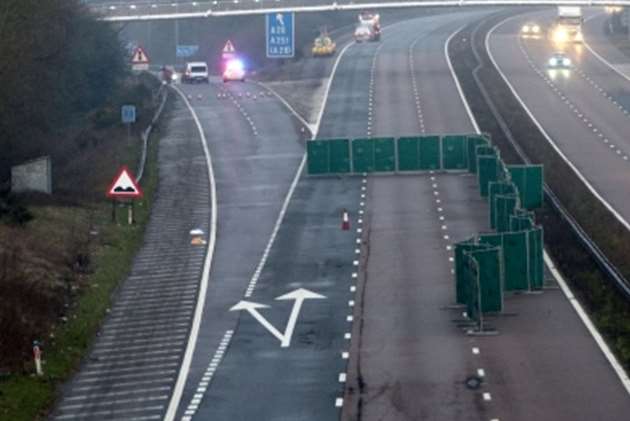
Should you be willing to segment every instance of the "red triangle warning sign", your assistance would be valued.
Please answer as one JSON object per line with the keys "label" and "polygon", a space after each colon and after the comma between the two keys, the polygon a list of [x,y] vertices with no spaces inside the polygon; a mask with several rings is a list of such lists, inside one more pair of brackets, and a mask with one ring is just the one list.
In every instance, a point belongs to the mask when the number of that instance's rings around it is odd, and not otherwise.
{"label": "red triangle warning sign", "polygon": [[132,64],[147,64],[149,63],[149,59],[146,53],[142,47],[136,47],[132,55]]}
{"label": "red triangle warning sign", "polygon": [[225,54],[231,54],[235,53],[235,49],[231,41],[229,40],[228,40],[225,45],[222,52]]}
{"label": "red triangle warning sign", "polygon": [[112,198],[139,198],[143,196],[143,193],[132,173],[128,169],[126,166],[122,166],[117,175],[113,180],[107,191],[107,197]]}

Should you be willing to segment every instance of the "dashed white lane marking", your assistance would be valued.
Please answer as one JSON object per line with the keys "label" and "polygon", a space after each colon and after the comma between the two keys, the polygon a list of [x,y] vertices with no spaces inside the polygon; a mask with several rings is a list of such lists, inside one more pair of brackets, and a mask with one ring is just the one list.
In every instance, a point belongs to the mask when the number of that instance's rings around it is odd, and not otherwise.
{"label": "dashed white lane marking", "polygon": [[342,359],[346,360],[349,359],[349,353],[347,352],[342,352]]}
{"label": "dashed white lane marking", "polygon": [[234,333],[233,329],[225,332],[220,344],[213,357],[210,361],[197,387],[197,393],[194,394],[185,412],[184,418],[183,416],[181,421],[186,421],[195,414],[212,379],[217,369],[225,354],[225,350],[228,348]]}
{"label": "dashed white lane marking", "polygon": [[411,76],[412,85],[415,102],[418,123],[421,133],[426,134],[423,111],[421,103],[421,98],[416,76],[415,61],[413,52],[414,48],[418,41],[426,36],[426,34],[423,34],[415,39],[409,46],[408,51],[408,55],[409,69]]}
{"label": "dashed white lane marking", "polygon": [[[518,43],[521,51],[526,58],[530,66],[552,89],[577,116],[593,133],[599,133],[598,137],[602,138],[601,129],[597,128],[582,112],[580,112],[578,107],[563,93],[547,75],[543,73],[539,67],[534,62],[524,46],[522,40],[519,39]],[[581,77],[587,81],[599,91],[603,97],[607,99],[614,105],[623,111],[625,109],[617,103],[612,96],[595,82],[580,69],[576,68],[576,73]],[[609,149],[617,155],[620,156],[624,153],[618,146],[613,145],[609,145]],[[608,143],[608,139],[604,139],[604,143]]]}
{"label": "dashed white lane marking", "polygon": [[477,370],[477,375],[482,378],[485,377],[485,370],[481,368]]}
{"label": "dashed white lane marking", "polygon": [[483,392],[483,397],[484,401],[491,401],[492,399],[492,397],[490,393],[486,392],[484,394]]}
{"label": "dashed white lane marking", "polygon": [[343,398],[336,398],[335,403],[335,407],[339,408],[343,406]]}
{"label": "dashed white lane marking", "polygon": [[340,373],[338,379],[340,383],[345,383],[347,378],[346,373]]}
{"label": "dashed white lane marking", "polygon": [[472,349],[472,353],[476,355],[479,355],[480,353],[480,351],[478,347],[473,347]]}

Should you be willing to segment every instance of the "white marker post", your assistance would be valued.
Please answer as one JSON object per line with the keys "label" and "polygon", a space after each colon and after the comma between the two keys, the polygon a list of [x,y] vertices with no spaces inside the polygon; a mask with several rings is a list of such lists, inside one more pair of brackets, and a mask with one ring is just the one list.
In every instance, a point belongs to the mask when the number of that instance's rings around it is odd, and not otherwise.
{"label": "white marker post", "polygon": [[41,350],[39,346],[37,341],[35,341],[33,345],[33,353],[36,371],[36,375],[38,376],[42,376],[43,372],[41,362]]}

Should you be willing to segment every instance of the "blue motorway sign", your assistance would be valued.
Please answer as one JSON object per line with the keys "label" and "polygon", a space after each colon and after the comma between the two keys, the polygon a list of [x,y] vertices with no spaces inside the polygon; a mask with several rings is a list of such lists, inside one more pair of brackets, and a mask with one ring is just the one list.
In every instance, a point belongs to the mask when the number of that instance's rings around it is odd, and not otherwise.
{"label": "blue motorway sign", "polygon": [[295,35],[294,26],[294,13],[287,13],[278,12],[276,13],[268,13],[266,16],[266,54],[268,58],[290,58],[294,57],[295,51],[295,44],[294,39]]}
{"label": "blue motorway sign", "polygon": [[179,58],[186,58],[191,57],[196,54],[199,50],[199,46],[197,45],[177,45],[176,50],[176,56]]}
{"label": "blue motorway sign", "polygon": [[124,124],[128,124],[135,123],[136,121],[136,107],[133,105],[123,105],[121,108],[121,115],[122,123]]}

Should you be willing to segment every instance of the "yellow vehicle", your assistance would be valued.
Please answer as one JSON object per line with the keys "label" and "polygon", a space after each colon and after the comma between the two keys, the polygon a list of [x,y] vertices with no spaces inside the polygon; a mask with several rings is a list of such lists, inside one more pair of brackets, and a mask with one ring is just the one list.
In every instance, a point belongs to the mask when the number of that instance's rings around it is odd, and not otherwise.
{"label": "yellow vehicle", "polygon": [[336,50],[336,45],[334,41],[330,37],[326,35],[322,35],[315,39],[313,44],[312,51],[313,56],[329,56],[334,54]]}

